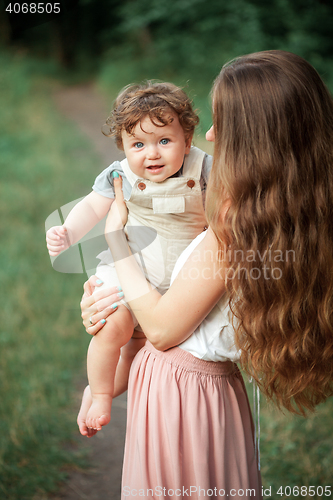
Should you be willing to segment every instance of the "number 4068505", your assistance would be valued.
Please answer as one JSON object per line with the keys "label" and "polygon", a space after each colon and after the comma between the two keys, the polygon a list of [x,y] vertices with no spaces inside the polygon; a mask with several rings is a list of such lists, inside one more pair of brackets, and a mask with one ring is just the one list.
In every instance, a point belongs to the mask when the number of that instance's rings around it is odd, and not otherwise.
{"label": "number 4068505", "polygon": [[312,497],[331,496],[331,486],[316,486],[318,487],[312,486],[300,486],[302,487],[296,486],[292,487],[288,486],[281,486],[277,491],[277,495],[288,497],[293,496],[293,497],[300,496],[310,496]]}
{"label": "number 4068505", "polygon": [[60,2],[54,3],[47,3],[41,2],[39,3],[9,3],[5,10],[11,14],[40,14],[47,13],[47,14],[56,13],[54,14],[60,13]]}

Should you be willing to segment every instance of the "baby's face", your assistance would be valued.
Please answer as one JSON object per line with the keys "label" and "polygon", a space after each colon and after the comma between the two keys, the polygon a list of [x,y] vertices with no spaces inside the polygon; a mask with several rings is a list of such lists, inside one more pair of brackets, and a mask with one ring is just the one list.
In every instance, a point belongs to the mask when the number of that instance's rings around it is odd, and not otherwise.
{"label": "baby's face", "polygon": [[178,116],[174,113],[170,113],[173,119],[172,123],[160,127],[155,125],[147,115],[141,122],[137,123],[131,135],[123,130],[122,135],[123,148],[131,170],[139,177],[150,180],[154,182],[161,182],[176,173],[181,167],[183,163],[185,155],[189,153],[191,144],[191,138],[186,140],[184,131],[179,122]]}

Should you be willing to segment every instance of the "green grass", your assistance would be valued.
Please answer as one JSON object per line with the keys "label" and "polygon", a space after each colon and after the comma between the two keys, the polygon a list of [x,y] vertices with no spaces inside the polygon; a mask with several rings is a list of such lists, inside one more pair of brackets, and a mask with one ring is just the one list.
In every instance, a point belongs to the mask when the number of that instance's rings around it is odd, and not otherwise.
{"label": "green grass", "polygon": [[50,96],[53,88],[52,80],[40,77],[43,72],[48,73],[49,67],[32,60],[0,54],[0,200],[1,225],[0,268],[1,294],[0,359],[0,414],[1,426],[0,449],[0,499],[32,499],[36,493],[41,495],[56,488],[58,481],[64,479],[67,467],[83,458],[62,445],[70,440],[76,427],[72,403],[75,376],[83,371],[88,340],[80,320],[79,301],[85,276],[61,274],[52,269],[45,242],[45,220],[49,214],[62,205],[86,194],[100,168],[98,159],[76,129],[59,116]]}
{"label": "green grass", "polygon": [[[265,485],[272,485],[272,498],[288,498],[288,494],[276,497],[273,492],[277,492],[280,486],[293,488],[302,486],[319,488],[317,497],[332,498],[333,489],[332,478],[333,456],[332,416],[333,408],[333,402],[332,399],[317,408],[316,412],[305,419],[301,417],[293,417],[280,414],[275,410],[264,412],[262,420],[262,454],[263,458],[262,469],[263,481]],[[328,487],[326,493],[330,490],[330,495],[320,495],[320,487]],[[308,488],[308,495],[302,498],[313,498]]]}
{"label": "green grass", "polygon": [[[278,499],[299,498],[332,498],[333,488],[332,478],[333,456],[333,441],[332,424],[333,402],[332,398],[316,408],[316,411],[305,418],[281,412],[271,403],[267,403],[261,394],[261,408],[260,413],[261,435],[260,444],[262,481],[266,494],[264,498]],[[247,384],[249,399],[252,407],[252,384]],[[323,487],[324,492],[321,496],[320,487]],[[301,490],[302,486],[308,488]],[[314,487],[310,491],[309,486]],[[325,496],[325,485],[327,489]]]}

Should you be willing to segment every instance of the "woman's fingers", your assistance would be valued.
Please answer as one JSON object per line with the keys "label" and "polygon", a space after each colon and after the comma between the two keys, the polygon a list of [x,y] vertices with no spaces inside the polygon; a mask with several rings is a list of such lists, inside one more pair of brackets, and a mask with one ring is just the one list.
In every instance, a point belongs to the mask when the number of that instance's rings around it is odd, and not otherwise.
{"label": "woman's fingers", "polygon": [[97,325],[98,322],[101,322],[101,325],[104,325],[107,316],[105,312],[101,312],[103,313],[92,314],[94,315],[88,317],[83,320],[83,323],[86,328],[86,329],[91,327]]}
{"label": "woman's fingers", "polygon": [[[89,317],[89,318],[84,320],[83,323],[86,329],[87,333],[94,336],[95,335],[103,328],[106,323],[108,317],[118,309],[118,305],[116,302],[112,307],[105,309],[101,312]],[[101,318],[103,319],[98,319]]]}
{"label": "woman's fingers", "polygon": [[106,311],[104,310],[114,309],[114,305],[117,301],[121,300],[124,296],[123,292],[118,292],[112,294],[105,297],[98,298],[95,303],[96,311]]}
{"label": "woman's fingers", "polygon": [[[91,298],[93,293],[94,293],[95,289],[103,284],[103,281],[98,278],[97,276],[93,275],[85,282],[83,286],[84,290],[81,303],[81,309],[83,308],[90,307],[90,305],[94,304],[98,298],[96,299],[96,295],[95,293],[95,298]],[[113,293],[114,289],[105,289],[105,294],[103,295],[102,293],[101,298],[102,298],[107,295]],[[87,298],[90,297],[90,299]]]}
{"label": "woman's fingers", "polygon": [[114,186],[115,198],[118,203],[124,202],[124,198],[122,188],[122,177],[120,176],[121,177],[116,177],[112,180],[114,180]]}
{"label": "woman's fingers", "polygon": [[104,282],[97,277],[98,276],[93,275],[85,282],[83,286],[84,288],[84,294],[86,294],[86,296],[91,295],[94,291],[95,287],[101,286],[103,283]]}
{"label": "woman's fingers", "polygon": [[119,289],[119,287],[114,287],[106,288],[96,292],[92,295],[86,295],[86,293],[90,293],[90,286],[95,282],[91,279],[90,285],[87,281],[85,284],[85,292],[81,301],[81,307],[83,324],[88,334],[95,335],[103,327],[108,317],[117,310],[118,306],[117,302],[123,298],[124,294]]}
{"label": "woman's fingers", "polygon": [[83,323],[86,328],[91,326],[94,325],[100,321],[105,319],[116,310],[118,306],[118,302],[114,302],[110,307],[107,307],[100,311],[97,311],[96,308],[92,307],[85,309],[82,313],[82,315]]}
{"label": "woman's fingers", "polygon": [[115,199],[121,220],[123,225],[125,225],[127,221],[128,216],[128,212],[126,204],[124,200],[124,197],[122,187],[122,179],[121,177],[119,178],[114,180]]}
{"label": "woman's fingers", "polygon": [[82,313],[87,312],[90,314],[94,314],[96,312],[102,311],[107,308],[111,306],[116,302],[124,297],[123,292],[117,287],[112,287],[97,291],[93,295],[83,296],[81,303],[81,307]]}
{"label": "woman's fingers", "polygon": [[[106,319],[103,318],[103,319],[92,325],[91,325],[89,320],[88,323],[85,320],[83,323],[86,329],[86,332],[90,334],[88,335],[95,335],[102,329],[106,322]],[[94,319],[91,320],[94,321]]]}
{"label": "woman's fingers", "polygon": [[95,306],[95,299],[93,295],[86,295],[86,291],[82,298],[80,305],[82,313],[82,318],[84,314],[92,314],[97,311],[97,310]]}
{"label": "woman's fingers", "polygon": [[115,200],[112,204],[106,221],[105,233],[112,237],[112,232],[123,228],[127,221],[128,215],[127,207],[124,198],[122,188],[122,177],[115,177],[113,180],[114,184]]}

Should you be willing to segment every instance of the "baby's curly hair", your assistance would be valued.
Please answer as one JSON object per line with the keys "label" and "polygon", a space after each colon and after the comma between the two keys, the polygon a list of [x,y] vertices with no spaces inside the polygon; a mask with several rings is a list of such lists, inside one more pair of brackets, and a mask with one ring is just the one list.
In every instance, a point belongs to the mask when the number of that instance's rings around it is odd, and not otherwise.
{"label": "baby's curly hair", "polygon": [[121,133],[124,129],[128,134],[132,134],[133,130],[137,123],[148,115],[154,125],[162,127],[172,122],[173,118],[166,114],[171,112],[177,114],[180,124],[183,128],[186,139],[190,138],[193,134],[195,127],[199,122],[199,118],[193,108],[193,104],[191,100],[181,88],[171,83],[165,82],[158,82],[149,80],[139,84],[131,84],[122,89],[114,103],[112,111],[106,122],[109,132],[102,131],[104,135],[111,137],[115,137],[116,143],[119,149],[123,149]]}

